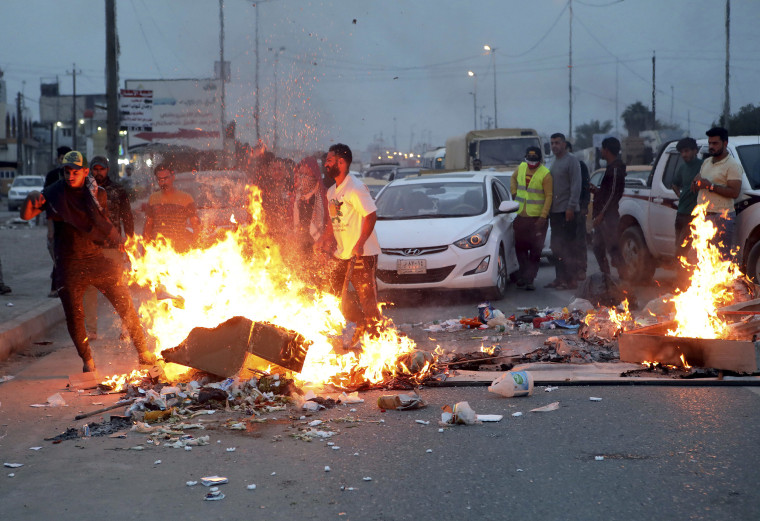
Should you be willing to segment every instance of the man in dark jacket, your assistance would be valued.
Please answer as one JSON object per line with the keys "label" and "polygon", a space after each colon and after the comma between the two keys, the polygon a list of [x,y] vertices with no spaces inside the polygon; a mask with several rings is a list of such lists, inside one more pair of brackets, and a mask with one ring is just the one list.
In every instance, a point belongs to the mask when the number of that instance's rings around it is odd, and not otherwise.
{"label": "man in dark jacket", "polygon": [[621,261],[618,243],[619,202],[622,197],[625,186],[626,167],[619,157],[621,146],[619,140],[613,137],[603,139],[601,152],[602,158],[606,160],[607,166],[599,187],[591,186],[594,196],[592,212],[594,230],[593,243],[593,250],[601,271],[610,275],[610,269],[607,258],[607,253],[611,254],[612,266],[618,267]]}
{"label": "man in dark jacket", "polygon": [[86,159],[80,152],[71,151],[63,159],[64,179],[54,183],[41,192],[33,191],[27,196],[20,210],[20,218],[30,220],[45,211],[54,224],[54,250],[57,269],[58,290],[65,314],[68,331],[83,362],[83,371],[88,372],[96,370],[85,328],[83,306],[83,294],[87,286],[92,285],[102,292],[115,308],[128,330],[137,351],[141,365],[155,363],[155,356],[148,351],[146,341],[128,289],[121,277],[121,270],[102,254],[103,246],[123,249],[122,239],[107,217],[107,198],[105,190],[97,186],[89,175]]}
{"label": "man in dark jacket", "polygon": [[[62,179],[64,171],[62,164],[63,159],[66,154],[73,150],[67,146],[61,146],[57,148],[56,166],[45,175],[44,187],[47,187]],[[46,223],[47,229],[47,247],[51,257],[54,261],[53,242],[53,223],[49,219]],[[48,296],[54,299],[58,297],[57,289],[55,286],[55,262],[50,275],[51,281],[51,289]]]}

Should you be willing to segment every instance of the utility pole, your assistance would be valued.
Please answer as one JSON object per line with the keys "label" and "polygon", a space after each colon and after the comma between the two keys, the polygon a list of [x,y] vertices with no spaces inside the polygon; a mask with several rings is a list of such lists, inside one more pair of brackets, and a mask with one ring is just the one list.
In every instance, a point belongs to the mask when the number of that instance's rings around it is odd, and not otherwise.
{"label": "utility pole", "polygon": [[497,107],[497,96],[496,75],[496,71],[495,54],[496,48],[490,46],[486,44],[483,48],[491,54],[493,70],[493,81],[494,103],[494,128],[498,128]]}
{"label": "utility pole", "polygon": [[106,0],[105,4],[106,24],[106,88],[107,110],[106,137],[106,151],[110,167],[108,176],[118,178],[120,173],[119,158],[119,130],[120,126],[118,104],[118,56],[115,0]]}
{"label": "utility pole", "polygon": [[220,71],[219,76],[221,80],[221,96],[220,119],[220,133],[222,149],[222,166],[226,167],[228,163],[226,155],[227,150],[226,143],[226,136],[225,105],[225,86],[226,80],[224,54],[224,23],[223,0],[219,0],[220,34],[219,33],[220,55]]}
{"label": "utility pole", "polygon": [[572,59],[572,25],[573,15],[572,0],[569,0],[568,4],[569,6],[569,63],[568,67],[569,75],[569,128],[568,139],[572,140],[573,130],[572,116],[573,112],[572,71],[573,66]]}
{"label": "utility pole", "polygon": [[725,70],[725,88],[723,114],[723,124],[724,128],[729,129],[730,105],[730,92],[729,88],[730,72],[730,0],[726,0],[725,26],[726,36],[726,47]]}
{"label": "utility pole", "polygon": [[615,129],[616,135],[619,135],[619,60],[620,59],[616,58],[615,79]]}
{"label": "utility pole", "polygon": [[675,86],[671,85],[671,99],[670,114],[670,118],[669,118],[671,125],[673,124],[674,106],[674,87]]}
{"label": "utility pole", "polygon": [[474,122],[473,130],[477,130],[478,127],[477,122],[477,75],[472,71],[468,71],[468,75],[474,79],[474,87],[473,92],[469,93],[473,96]]}
{"label": "utility pole", "polygon": [[656,130],[656,67],[656,60],[655,51],[653,51],[652,62],[652,130]]}
{"label": "utility pole", "polygon": [[67,71],[67,74],[71,74],[73,79],[72,111],[72,149],[77,151],[77,129],[78,125],[77,116],[77,107],[76,84],[76,75],[82,71],[77,71],[75,63],[73,63],[72,71]]}
{"label": "utility pole", "polygon": [[24,155],[23,151],[24,133],[23,110],[22,104],[23,98],[21,92],[17,92],[17,112],[16,119],[17,123],[16,127],[17,149],[17,175],[24,175]]}
{"label": "utility pole", "polygon": [[255,108],[254,112],[255,131],[255,135],[257,142],[260,140],[260,102],[259,79],[259,6],[259,2],[255,2],[255,7]]}

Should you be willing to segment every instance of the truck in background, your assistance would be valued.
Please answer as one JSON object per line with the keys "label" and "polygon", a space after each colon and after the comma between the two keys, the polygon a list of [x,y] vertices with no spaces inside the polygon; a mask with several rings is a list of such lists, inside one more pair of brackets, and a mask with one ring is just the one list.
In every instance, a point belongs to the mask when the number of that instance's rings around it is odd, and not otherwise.
{"label": "truck in background", "polygon": [[[637,188],[626,187],[619,209],[620,217],[619,232],[621,253],[624,261],[618,272],[621,278],[632,282],[643,283],[651,280],[657,267],[674,268],[678,265],[675,256],[675,230],[674,226],[678,199],[671,187],[675,172],[682,160],[676,148],[677,141],[670,141],[662,146],[657,156],[645,187]],[[760,203],[760,136],[730,136],[727,148],[731,156],[739,161],[744,170],[741,193],[735,201],[736,223],[733,240],[733,247],[739,247],[736,261],[750,278],[760,282]],[[707,159],[707,138],[697,140],[699,148],[699,157]]]}
{"label": "truck in background", "polygon": [[437,147],[436,149],[430,150],[423,154],[421,163],[420,165],[421,169],[428,170],[441,170],[445,169],[446,147]]}
{"label": "truck in background", "polygon": [[491,169],[498,171],[513,171],[524,159],[526,149],[530,146],[537,146],[543,151],[545,160],[552,154],[547,142],[545,146],[536,130],[527,128],[502,128],[496,129],[473,130],[463,135],[452,137],[446,140],[445,161],[445,169],[450,171],[457,170],[474,170],[474,161],[479,160],[481,170]]}

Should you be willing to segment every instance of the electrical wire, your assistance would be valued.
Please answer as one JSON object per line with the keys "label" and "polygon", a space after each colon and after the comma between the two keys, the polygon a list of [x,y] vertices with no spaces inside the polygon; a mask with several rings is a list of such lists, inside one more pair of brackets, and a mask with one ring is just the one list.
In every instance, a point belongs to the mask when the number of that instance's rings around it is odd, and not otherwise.
{"label": "electrical wire", "polygon": [[141,21],[141,18],[139,14],[135,5],[135,1],[133,0],[129,2],[134,11],[138,26],[151,56],[154,64],[158,71],[160,76],[164,76],[154,54],[153,50],[147,37]]}

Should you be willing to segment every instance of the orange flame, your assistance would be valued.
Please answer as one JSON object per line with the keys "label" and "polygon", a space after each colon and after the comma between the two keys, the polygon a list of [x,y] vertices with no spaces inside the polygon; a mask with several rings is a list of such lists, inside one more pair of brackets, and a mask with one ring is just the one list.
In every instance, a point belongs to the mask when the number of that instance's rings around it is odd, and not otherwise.
{"label": "orange flame", "polygon": [[[675,295],[671,300],[675,303],[677,328],[666,332],[670,336],[711,339],[728,338],[730,330],[727,323],[718,316],[717,309],[733,300],[733,293],[730,284],[733,280],[745,278],[737,264],[723,259],[719,251],[711,241],[717,231],[713,223],[705,219],[707,204],[697,206],[691,226],[692,234],[692,246],[697,258],[691,278],[691,283],[688,289]],[[687,259],[680,258],[685,267],[689,265]]]}
{"label": "orange flame", "polygon": [[[148,333],[156,341],[156,352],[179,345],[194,327],[212,328],[234,316],[244,316],[253,321],[265,321],[296,331],[312,342],[302,372],[294,377],[301,383],[325,383],[345,373],[361,374],[363,379],[371,383],[381,382],[388,373],[394,374],[396,360],[400,355],[414,351],[416,346],[412,340],[402,335],[387,320],[378,338],[362,337],[362,353],[335,354],[331,340],[340,335],[345,324],[338,297],[319,291],[293,274],[281,257],[278,247],[270,239],[262,219],[261,191],[249,186],[249,211],[253,218],[251,224],[228,230],[210,245],[180,253],[174,250],[168,241],[145,242],[140,236],[130,241],[126,247],[132,266],[129,276],[131,282],[172,297],[159,300],[155,297],[140,304],[139,313]],[[168,363],[164,370],[168,378],[186,368]]]}

